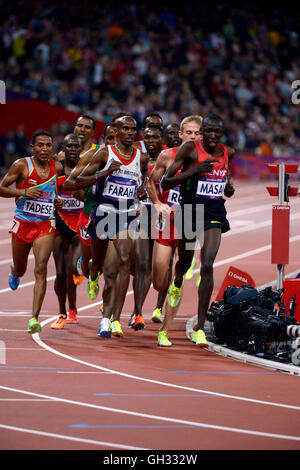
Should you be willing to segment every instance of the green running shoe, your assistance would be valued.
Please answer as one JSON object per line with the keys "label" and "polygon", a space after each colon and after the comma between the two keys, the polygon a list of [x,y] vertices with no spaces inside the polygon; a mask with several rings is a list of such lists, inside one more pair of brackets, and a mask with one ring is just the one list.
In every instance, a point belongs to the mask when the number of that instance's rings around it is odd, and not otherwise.
{"label": "green running shoe", "polygon": [[162,323],[162,308],[155,308],[152,314],[152,321],[156,323]]}
{"label": "green running shoe", "polygon": [[121,326],[120,322],[116,320],[110,323],[110,329],[112,336],[114,336],[123,337],[124,335]]}
{"label": "green running shoe", "polygon": [[168,340],[166,331],[160,331],[158,334],[158,346],[168,347],[172,346],[172,343]]}
{"label": "green running shoe", "polygon": [[28,333],[32,334],[41,332],[42,328],[39,322],[36,318],[35,319],[34,317],[30,319],[28,325]]}
{"label": "green running shoe", "polygon": [[196,264],[196,260],[194,257],[193,259],[190,267],[186,273],[185,278],[187,280],[191,280],[193,278],[194,274],[194,268]]}
{"label": "green running shoe", "polygon": [[87,293],[90,300],[94,300],[97,298],[99,291],[99,287],[98,283],[99,277],[99,272],[96,280],[92,281],[90,275],[89,275],[87,287]]}
{"label": "green running shoe", "polygon": [[207,348],[209,345],[207,341],[206,336],[203,330],[199,329],[193,333],[192,340],[196,345],[202,348]]}
{"label": "green running shoe", "polygon": [[184,279],[183,277],[182,283],[180,287],[176,287],[174,283],[174,279],[168,291],[168,302],[171,307],[176,307],[179,303],[181,298],[183,285],[184,285]]}

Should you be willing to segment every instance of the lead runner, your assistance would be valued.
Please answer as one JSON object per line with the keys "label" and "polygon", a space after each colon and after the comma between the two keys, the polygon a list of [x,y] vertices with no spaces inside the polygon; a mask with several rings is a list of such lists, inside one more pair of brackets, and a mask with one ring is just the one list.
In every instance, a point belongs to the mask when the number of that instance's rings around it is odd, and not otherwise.
{"label": "lead runner", "polygon": [[[204,331],[204,325],[214,284],[213,273],[213,264],[219,249],[222,234],[230,230],[229,222],[226,217],[225,200],[222,196],[226,187],[229,174],[229,163],[234,156],[234,151],[219,142],[224,133],[224,124],[222,119],[213,113],[204,117],[201,126],[202,141],[188,142],[184,143],[178,151],[174,161],[169,167],[161,184],[163,190],[169,189],[180,184],[180,191],[182,199],[181,206],[183,217],[191,207],[193,217],[192,222],[191,233],[196,233],[197,216],[201,205],[204,209],[204,226],[197,236],[202,237],[204,229],[203,244],[201,248],[201,279],[198,289],[198,320],[192,340],[198,347],[207,347],[208,343]],[[178,241],[178,261],[175,267],[175,276],[168,293],[168,301],[171,307],[175,307],[180,301],[184,279],[184,275],[190,267],[193,256],[194,250],[187,248],[187,241],[195,243],[195,239],[189,241],[183,228],[181,237]],[[178,173],[181,167],[182,171]]]}
{"label": "lead runner", "polygon": [[[28,333],[36,333],[41,331],[41,326],[38,320],[39,315],[45,295],[47,280],[47,266],[53,247],[55,234],[54,213],[54,205],[56,198],[56,176],[62,168],[61,164],[50,157],[53,149],[53,141],[52,136],[48,131],[38,130],[32,136],[31,148],[34,156],[17,159],[13,163],[0,184],[0,197],[10,198],[15,197],[16,201],[15,214],[10,232],[12,236],[12,253],[13,261],[9,278],[9,285],[12,290],[17,290],[21,278],[26,272],[29,253],[32,247],[35,263],[34,271],[35,281],[33,294],[32,317],[29,321],[28,328]],[[16,188],[9,188],[15,183]]]}

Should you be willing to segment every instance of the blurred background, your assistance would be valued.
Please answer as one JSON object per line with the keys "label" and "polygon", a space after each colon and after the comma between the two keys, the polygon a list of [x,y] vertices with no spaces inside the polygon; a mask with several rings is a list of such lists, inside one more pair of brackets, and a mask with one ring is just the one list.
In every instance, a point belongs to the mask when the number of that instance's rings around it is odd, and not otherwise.
{"label": "blurred background", "polygon": [[264,162],[273,161],[298,162],[300,158],[300,104],[292,103],[293,82],[300,79],[300,10],[285,2],[264,4],[255,0],[244,4],[240,2],[197,2],[186,0],[180,3],[146,1],[134,4],[120,1],[94,3],[90,1],[65,3],[54,0],[0,1],[0,79],[6,84],[6,104],[0,107],[0,171],[3,175],[14,159],[30,154],[29,144],[32,133],[38,128],[50,130],[54,136],[55,151],[59,151],[64,135],[72,129],[79,114],[89,114],[97,120],[95,142],[101,142],[102,128],[116,112],[125,111],[136,119],[140,130],[144,116],[152,111],[159,113],[166,125],[172,122],[179,123],[186,115],[213,112],[221,115],[225,122],[224,143],[235,148],[237,154],[231,170],[236,178],[265,178],[269,175]]}

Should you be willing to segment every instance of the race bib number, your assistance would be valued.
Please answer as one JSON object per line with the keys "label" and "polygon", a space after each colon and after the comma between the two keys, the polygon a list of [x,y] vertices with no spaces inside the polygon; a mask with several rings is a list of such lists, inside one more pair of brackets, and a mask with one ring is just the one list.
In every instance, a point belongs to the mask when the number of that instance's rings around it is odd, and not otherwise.
{"label": "race bib number", "polygon": [[132,180],[128,180],[119,178],[112,178],[107,179],[104,189],[103,194],[106,198],[117,201],[120,200],[131,200],[135,198],[136,188],[136,182]]}
{"label": "race bib number", "polygon": [[35,217],[43,219],[48,219],[52,216],[54,205],[52,200],[45,198],[41,198],[36,200],[28,198],[25,201],[23,211],[26,215]]}
{"label": "race bib number", "polygon": [[17,233],[20,225],[19,221],[18,221],[15,219],[13,219],[12,224],[10,231],[15,234]]}
{"label": "race bib number", "polygon": [[169,193],[167,203],[170,205],[178,205],[180,201],[181,197],[180,195],[179,188],[174,188],[169,191]]}
{"label": "race bib number", "polygon": [[59,194],[59,196],[63,201],[63,206],[60,210],[60,211],[70,213],[74,212],[78,212],[83,209],[84,205],[85,204],[81,201],[77,199],[72,195],[63,194]]}
{"label": "race bib number", "polygon": [[197,190],[197,196],[205,197],[207,198],[214,199],[218,199],[222,197],[226,183],[226,181],[217,179],[204,179],[198,181]]}

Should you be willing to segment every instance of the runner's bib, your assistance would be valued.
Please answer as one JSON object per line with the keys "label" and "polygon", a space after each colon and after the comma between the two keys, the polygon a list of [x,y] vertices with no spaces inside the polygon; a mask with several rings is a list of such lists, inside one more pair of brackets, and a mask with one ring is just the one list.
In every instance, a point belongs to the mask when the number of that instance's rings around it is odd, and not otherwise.
{"label": "runner's bib", "polygon": [[52,215],[54,206],[53,202],[51,199],[45,198],[34,199],[26,198],[23,209],[24,214],[42,219],[48,220],[51,215]]}

